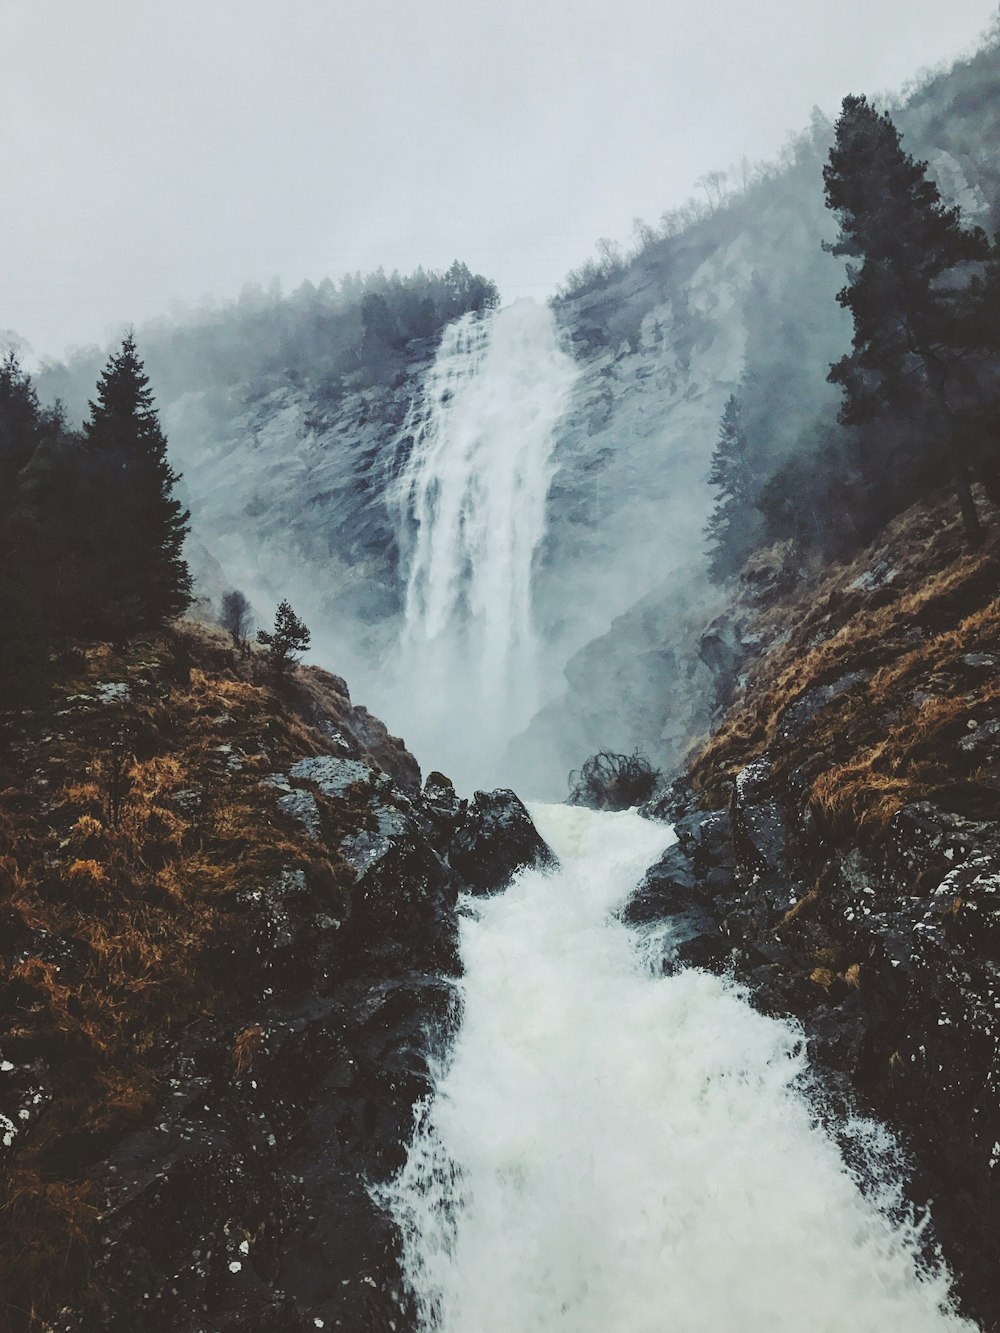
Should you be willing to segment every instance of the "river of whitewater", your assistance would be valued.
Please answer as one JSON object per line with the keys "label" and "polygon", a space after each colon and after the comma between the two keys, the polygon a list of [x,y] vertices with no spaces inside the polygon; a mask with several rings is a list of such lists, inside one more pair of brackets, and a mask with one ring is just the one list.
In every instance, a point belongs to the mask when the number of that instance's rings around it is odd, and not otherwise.
{"label": "river of whitewater", "polygon": [[888,1134],[868,1122],[844,1127],[866,1180],[847,1168],[840,1147],[823,1126],[798,1029],[755,1012],[737,988],[699,970],[662,973],[670,937],[662,927],[645,935],[622,926],[613,914],[672,838],[669,830],[632,813],[602,814],[565,806],[537,805],[531,815],[562,863],[556,872],[523,871],[500,896],[467,902],[462,927],[463,978],[457,985],[460,1016],[452,1047],[438,1062],[432,1097],[420,1108],[405,1167],[382,1197],[402,1230],[404,1268],[422,1329],[435,1333],[895,1333],[973,1328],[951,1310],[948,1272],[925,1260],[919,1224],[905,1217],[896,1154]]}

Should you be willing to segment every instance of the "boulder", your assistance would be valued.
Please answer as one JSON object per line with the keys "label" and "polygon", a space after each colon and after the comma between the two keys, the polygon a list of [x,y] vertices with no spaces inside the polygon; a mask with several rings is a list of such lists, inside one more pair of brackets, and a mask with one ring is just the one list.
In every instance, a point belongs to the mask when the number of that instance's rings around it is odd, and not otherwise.
{"label": "boulder", "polygon": [[526,808],[514,792],[508,789],[499,789],[491,792],[476,792],[448,846],[447,855],[449,864],[469,891],[478,894],[489,893],[503,888],[517,871],[524,868],[555,866],[556,858],[535,828]]}
{"label": "boulder", "polygon": [[[647,872],[638,888],[621,912],[621,918],[627,925],[641,927],[664,922],[670,927],[663,935],[664,967],[673,968],[682,966],[705,967],[720,965],[732,950],[719,919],[701,892],[702,880],[699,864],[707,870],[711,859],[724,857],[726,843],[719,821],[714,814],[699,812],[684,817],[675,828],[683,834]],[[731,871],[725,882],[731,884]]]}

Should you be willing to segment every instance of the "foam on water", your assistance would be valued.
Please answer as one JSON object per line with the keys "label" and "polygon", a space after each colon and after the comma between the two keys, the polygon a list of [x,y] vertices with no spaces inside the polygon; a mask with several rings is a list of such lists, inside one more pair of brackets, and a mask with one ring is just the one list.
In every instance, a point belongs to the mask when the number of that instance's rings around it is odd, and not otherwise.
{"label": "foam on water", "polygon": [[[524,872],[503,895],[470,905],[462,934],[461,1022],[429,1103],[421,1107],[406,1165],[383,1197],[403,1230],[405,1270],[425,1329],[446,1333],[753,1333],[914,1333],[971,1328],[950,1310],[946,1272],[920,1263],[920,1230],[884,1207],[900,1197],[891,1178],[863,1191],[818,1120],[806,1089],[804,1052],[795,1027],[755,1013],[736,988],[702,972],[654,975],[637,937],[611,915],[670,837],[667,830],[631,813],[601,814],[560,806],[535,806],[531,814],[563,863],[557,873]],[[854,1130],[874,1156],[892,1160],[889,1138],[873,1126]]]}

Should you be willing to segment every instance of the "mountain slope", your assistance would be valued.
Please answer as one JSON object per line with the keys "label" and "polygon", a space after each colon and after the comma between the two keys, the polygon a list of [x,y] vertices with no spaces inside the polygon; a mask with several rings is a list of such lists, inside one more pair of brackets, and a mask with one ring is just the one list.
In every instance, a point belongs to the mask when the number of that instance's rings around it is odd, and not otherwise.
{"label": "mountain slope", "polygon": [[387,1329],[400,1322],[398,1234],[369,1197],[367,1183],[386,1180],[402,1162],[417,1100],[429,1092],[429,1046],[451,1023],[458,892],[493,890],[521,866],[550,857],[513,792],[482,794],[469,805],[437,774],[421,790],[418,763],[378,720],[352,704],[342,679],[304,667],[276,686],[261,655],[236,653],[220,631],[186,621],[163,636],[121,645],[89,644],[59,662],[53,689],[32,711],[0,711],[0,1322],[5,1329],[169,1333],[208,1326],[243,1333],[336,1326]]}
{"label": "mountain slope", "polygon": [[[737,391],[750,427],[774,466],[794,454],[807,465],[835,424],[837,393],[825,382],[828,367],[850,344],[850,320],[835,302],[844,266],[820,248],[836,229],[823,203],[822,170],[833,128],[819,113],[776,165],[760,169],[740,192],[668,235],[650,238],[634,260],[556,300],[556,318],[581,371],[569,409],[556,435],[546,535],[534,572],[535,618],[546,697],[545,715],[511,748],[506,773],[527,791],[561,795],[560,773],[628,730],[632,701],[618,707],[605,689],[601,642],[615,621],[661,588],[669,601],[705,607],[702,528],[714,500],[705,482],[724,404]],[[261,614],[287,595],[312,628],[314,646],[373,691],[399,638],[406,572],[387,493],[409,444],[403,426],[436,349],[436,336],[412,335],[359,369],[367,335],[356,303],[350,337],[324,323],[322,289],[276,303],[259,296],[231,341],[221,340],[212,318],[149,331],[148,364],[193,515],[194,535],[222,567],[206,583],[230,582],[247,590]],[[894,114],[908,150],[927,158],[947,200],[962,203],[968,220],[992,226],[1000,216],[1000,179],[993,152],[1000,100],[1000,59],[996,42],[922,86]],[[648,742],[656,763],[673,764],[700,720],[686,713],[684,679],[699,667],[689,653],[677,661],[676,713]],[[81,400],[81,363],[74,369],[51,367],[41,378],[42,391]],[[615,628],[619,657],[636,624],[635,652],[648,652],[645,612]],[[587,644],[595,685],[577,670],[569,687],[562,671]],[[665,680],[661,671],[644,709],[655,710]],[[390,721],[405,732],[406,715]]]}
{"label": "mountain slope", "polygon": [[626,913],[633,923],[672,919],[678,961],[737,976],[763,1011],[793,1018],[803,1026],[811,1055],[838,1101],[890,1125],[913,1160],[912,1203],[931,1206],[935,1229],[927,1244],[941,1243],[967,1309],[986,1331],[1000,1328],[996,1270],[1000,1247],[1000,1207],[995,1170],[1000,1129],[995,1086],[1000,1047],[996,994],[1000,873],[1000,531],[997,508],[978,495],[991,532],[982,549],[969,554],[951,496],[938,494],[902,514],[858,557],[786,584],[747,580],[725,618],[743,680],[711,736],[698,745],[683,779],[649,811],[675,822],[680,844],[650,874]]}

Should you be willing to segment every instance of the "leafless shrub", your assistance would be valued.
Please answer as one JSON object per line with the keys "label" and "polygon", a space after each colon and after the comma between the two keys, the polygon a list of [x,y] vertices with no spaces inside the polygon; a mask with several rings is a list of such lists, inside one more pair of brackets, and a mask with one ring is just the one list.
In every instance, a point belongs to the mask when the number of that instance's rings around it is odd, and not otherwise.
{"label": "leafless shrub", "polygon": [[570,795],[567,803],[602,810],[624,810],[641,803],[651,797],[659,778],[659,770],[654,770],[648,759],[637,750],[630,755],[601,751],[587,759],[580,770],[571,772],[569,776]]}
{"label": "leafless shrub", "polygon": [[253,625],[253,617],[249,601],[241,591],[235,589],[224,594],[221,607],[220,624],[229,633],[235,647],[244,655],[249,654],[249,638]]}
{"label": "leafless shrub", "polygon": [[129,800],[132,788],[132,770],[134,758],[123,737],[114,739],[99,760],[98,775],[103,789],[105,820],[107,827],[114,828],[118,825],[123,811]]}

